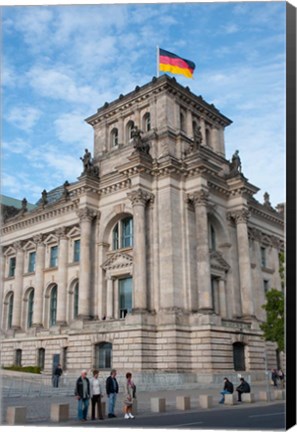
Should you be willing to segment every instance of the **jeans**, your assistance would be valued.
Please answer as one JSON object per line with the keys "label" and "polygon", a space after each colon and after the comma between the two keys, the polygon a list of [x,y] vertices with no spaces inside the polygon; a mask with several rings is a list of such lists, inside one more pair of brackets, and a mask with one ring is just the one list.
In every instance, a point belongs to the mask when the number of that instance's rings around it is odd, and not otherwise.
{"label": "jeans", "polygon": [[225,390],[221,391],[220,394],[222,394],[222,400],[221,398],[220,403],[224,403],[224,395],[227,394],[231,394],[229,391]]}
{"label": "jeans", "polygon": [[114,414],[114,410],[116,401],[116,398],[117,394],[115,393],[110,393],[108,399],[108,414]]}
{"label": "jeans", "polygon": [[89,405],[89,399],[79,399],[78,402],[78,418],[81,420],[86,420],[87,418],[88,409]]}
{"label": "jeans", "polygon": [[60,376],[58,375],[54,375],[53,378],[53,387],[57,388],[58,386],[59,388],[59,382]]}

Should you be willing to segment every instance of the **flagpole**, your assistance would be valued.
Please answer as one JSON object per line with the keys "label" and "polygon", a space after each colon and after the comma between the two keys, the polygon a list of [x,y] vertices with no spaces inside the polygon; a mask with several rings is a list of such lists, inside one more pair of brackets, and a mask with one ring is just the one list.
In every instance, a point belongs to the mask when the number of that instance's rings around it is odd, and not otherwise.
{"label": "flagpole", "polygon": [[156,52],[157,54],[157,76],[158,78],[160,74],[159,73],[159,47],[158,44],[156,48],[157,48]]}

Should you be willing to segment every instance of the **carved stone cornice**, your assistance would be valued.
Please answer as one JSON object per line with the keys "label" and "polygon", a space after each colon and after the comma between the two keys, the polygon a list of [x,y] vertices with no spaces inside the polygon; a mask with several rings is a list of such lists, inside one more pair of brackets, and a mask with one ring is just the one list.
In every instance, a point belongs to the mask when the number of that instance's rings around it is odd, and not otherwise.
{"label": "carved stone cornice", "polygon": [[154,200],[154,195],[140,188],[138,188],[138,189],[131,192],[127,193],[127,197],[131,200],[133,208],[136,205],[141,205],[145,206],[148,201],[153,202]]}
{"label": "carved stone cornice", "polygon": [[80,222],[85,221],[92,221],[97,215],[97,217],[99,216],[100,218],[100,212],[97,211],[88,207],[84,207],[77,210],[76,212],[80,220]]}
{"label": "carved stone cornice", "polygon": [[228,220],[232,220],[235,221],[236,224],[241,223],[247,223],[248,220],[250,216],[250,212],[247,209],[243,208],[245,209],[241,209],[228,212],[227,217]]}

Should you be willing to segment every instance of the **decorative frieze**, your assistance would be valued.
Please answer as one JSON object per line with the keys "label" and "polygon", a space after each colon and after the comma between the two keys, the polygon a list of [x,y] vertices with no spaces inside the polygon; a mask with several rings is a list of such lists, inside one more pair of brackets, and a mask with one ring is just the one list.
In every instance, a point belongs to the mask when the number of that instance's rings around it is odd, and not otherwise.
{"label": "decorative frieze", "polygon": [[92,221],[97,215],[97,217],[100,216],[100,212],[94,210],[88,207],[83,207],[85,208],[81,208],[76,211],[78,218],[79,216],[80,221]]}

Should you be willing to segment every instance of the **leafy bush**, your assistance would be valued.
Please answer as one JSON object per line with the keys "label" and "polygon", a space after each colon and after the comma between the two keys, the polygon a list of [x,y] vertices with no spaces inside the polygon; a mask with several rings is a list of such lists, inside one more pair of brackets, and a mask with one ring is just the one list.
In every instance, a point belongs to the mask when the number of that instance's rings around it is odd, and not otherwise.
{"label": "leafy bush", "polygon": [[11,366],[3,367],[3,369],[8,370],[23,372],[33,373],[40,374],[41,372],[41,368],[38,366],[23,366],[25,367],[13,365]]}

